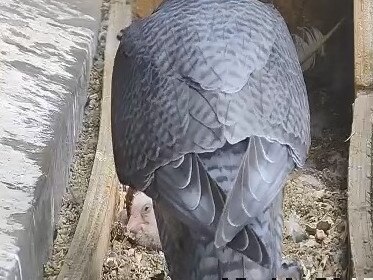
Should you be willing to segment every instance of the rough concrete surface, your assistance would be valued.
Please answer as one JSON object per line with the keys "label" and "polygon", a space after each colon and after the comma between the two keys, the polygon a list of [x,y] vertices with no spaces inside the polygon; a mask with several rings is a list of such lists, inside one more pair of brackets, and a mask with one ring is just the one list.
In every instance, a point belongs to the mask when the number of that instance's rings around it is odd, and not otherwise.
{"label": "rough concrete surface", "polygon": [[100,24],[100,0],[0,0],[0,7],[0,279],[19,279],[30,280],[42,278],[42,263],[47,259],[48,249],[52,242],[54,223],[61,204],[61,198],[67,186],[68,172],[76,137],[80,126],[83,108],[85,103],[87,82],[92,59],[96,45],[97,32]]}

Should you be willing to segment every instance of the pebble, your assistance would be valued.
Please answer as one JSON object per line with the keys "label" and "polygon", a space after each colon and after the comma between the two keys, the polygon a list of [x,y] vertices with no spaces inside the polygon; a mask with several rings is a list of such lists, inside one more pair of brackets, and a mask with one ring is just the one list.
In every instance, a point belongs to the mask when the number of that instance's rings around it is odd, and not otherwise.
{"label": "pebble", "polygon": [[317,229],[322,230],[325,232],[327,232],[331,227],[331,223],[329,221],[323,220],[324,221],[319,221],[316,226]]}
{"label": "pebble", "polygon": [[316,241],[322,242],[327,236],[323,230],[316,229],[316,232],[315,237]]}
{"label": "pebble", "polygon": [[106,259],[106,263],[105,264],[109,267],[111,268],[119,266],[117,264],[116,258],[112,257],[110,257]]}

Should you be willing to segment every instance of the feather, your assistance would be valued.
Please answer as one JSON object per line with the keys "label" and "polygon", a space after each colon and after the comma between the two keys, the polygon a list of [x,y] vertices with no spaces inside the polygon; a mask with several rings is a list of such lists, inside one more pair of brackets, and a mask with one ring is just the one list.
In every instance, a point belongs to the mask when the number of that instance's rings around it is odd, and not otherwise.
{"label": "feather", "polygon": [[218,248],[224,246],[233,239],[252,218],[256,217],[266,209],[281,190],[286,177],[293,167],[293,162],[288,154],[287,147],[277,143],[272,143],[257,137],[250,137],[248,146],[239,169],[236,181],[233,185],[232,189],[228,195],[224,210],[220,219],[215,238],[215,243]]}
{"label": "feather", "polygon": [[311,69],[315,66],[316,61],[316,57],[325,55],[324,46],[327,41],[334,33],[340,26],[345,19],[342,19],[325,35],[322,34],[320,30],[314,27],[298,27],[299,34],[294,34],[292,35],[297,51],[298,56],[303,72],[307,71]]}
{"label": "feather", "polygon": [[266,268],[261,266],[244,256],[229,248],[218,249],[214,246],[214,242],[201,238],[193,228],[187,226],[179,219],[175,217],[169,209],[165,209],[163,204],[155,203],[158,226],[163,249],[169,266],[171,279],[185,280],[196,279],[201,280],[229,278],[228,279],[244,278],[247,280],[270,279],[276,275],[281,263],[282,223],[282,216],[281,212],[282,204],[282,192],[276,198],[270,207],[254,221],[250,225],[260,234],[272,256],[273,264],[271,268]]}
{"label": "feather", "polygon": [[[195,154],[188,154],[183,157],[184,162],[175,168],[173,163],[160,168],[156,171],[154,184],[159,195],[156,200],[159,204],[164,205],[177,217],[188,225],[195,228],[202,234],[213,240],[216,231],[217,225],[225,204],[225,196],[215,182],[209,176],[204,166]],[[263,265],[268,265],[269,259],[265,247],[250,228],[241,227],[234,237],[229,240],[227,246],[235,250],[239,251],[250,259]]]}

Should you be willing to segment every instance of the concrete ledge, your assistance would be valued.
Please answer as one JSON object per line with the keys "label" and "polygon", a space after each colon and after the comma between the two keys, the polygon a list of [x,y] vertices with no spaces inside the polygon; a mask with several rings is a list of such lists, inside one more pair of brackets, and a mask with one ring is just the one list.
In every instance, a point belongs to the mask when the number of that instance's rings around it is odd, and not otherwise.
{"label": "concrete ledge", "polygon": [[61,199],[67,185],[69,165],[71,161],[75,140],[78,133],[85,101],[90,68],[100,22],[100,0],[64,0],[0,0],[0,7],[0,279],[42,279],[42,263],[46,260],[49,247],[52,242],[52,228],[60,207]]}

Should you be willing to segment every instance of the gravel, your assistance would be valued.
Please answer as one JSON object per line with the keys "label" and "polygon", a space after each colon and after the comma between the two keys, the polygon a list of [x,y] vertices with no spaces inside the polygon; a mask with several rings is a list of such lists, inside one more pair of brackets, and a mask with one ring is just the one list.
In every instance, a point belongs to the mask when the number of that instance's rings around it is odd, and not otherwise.
{"label": "gravel", "polygon": [[148,249],[135,243],[135,242],[131,237],[129,233],[125,232],[125,228],[123,224],[117,221],[113,226],[112,232],[110,249],[105,260],[103,268],[103,275],[102,279],[107,280],[113,279],[124,280],[136,280],[151,279],[156,280],[171,279],[167,277],[167,269],[163,252]]}
{"label": "gravel", "polygon": [[66,194],[63,196],[59,219],[56,225],[55,239],[48,262],[44,266],[44,279],[56,279],[63,265],[63,261],[74,235],[83,207],[86,192],[88,188],[91,171],[94,161],[95,154],[99,131],[100,117],[100,107],[102,92],[102,86],[104,59],[104,52],[106,39],[108,16],[110,1],[104,0],[101,8],[102,18],[101,29],[98,38],[98,44],[91,71],[87,95],[87,101],[85,105],[82,128],[77,141],[76,149],[70,169],[69,185]]}
{"label": "gravel", "polygon": [[288,258],[300,262],[304,272],[304,279],[315,279],[319,277],[338,277],[342,279],[347,279],[348,265],[348,245],[347,241],[348,235],[347,208],[347,167],[348,145],[345,141],[346,137],[345,133],[338,133],[334,131],[326,130],[323,138],[314,139],[307,164],[304,169],[295,171],[286,185],[285,190],[284,212],[285,216],[284,241],[284,255]]}

